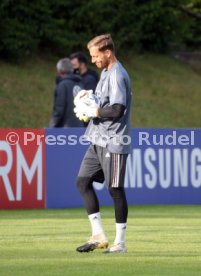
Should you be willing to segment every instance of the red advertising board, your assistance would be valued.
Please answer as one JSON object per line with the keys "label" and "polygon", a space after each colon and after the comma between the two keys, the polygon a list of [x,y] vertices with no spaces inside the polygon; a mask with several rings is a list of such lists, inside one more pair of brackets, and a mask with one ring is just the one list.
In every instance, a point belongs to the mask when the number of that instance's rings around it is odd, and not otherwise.
{"label": "red advertising board", "polygon": [[45,133],[43,129],[0,129],[0,209],[16,209],[39,208],[45,208],[45,174],[46,176],[45,167]]}

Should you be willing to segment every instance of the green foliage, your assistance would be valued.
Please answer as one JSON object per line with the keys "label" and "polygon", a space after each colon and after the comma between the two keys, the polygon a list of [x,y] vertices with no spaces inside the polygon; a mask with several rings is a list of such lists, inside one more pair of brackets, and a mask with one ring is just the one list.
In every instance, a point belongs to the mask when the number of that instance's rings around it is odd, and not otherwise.
{"label": "green foliage", "polygon": [[[201,46],[201,20],[199,21],[195,18],[191,18],[191,21],[188,17],[188,22],[189,30],[186,34],[185,41],[188,46],[195,48],[195,47],[198,48]],[[191,1],[187,1],[186,7],[196,14],[200,16],[200,20],[201,18],[201,1],[199,0],[193,0]]]}
{"label": "green foliage", "polygon": [[183,43],[185,44],[198,46],[200,42],[200,36],[201,28],[196,19],[182,13],[182,11],[178,8],[182,5],[196,13],[200,13],[200,2],[197,0],[179,0],[175,2],[174,0],[134,0],[130,1],[116,0],[91,0],[85,1],[73,0],[37,0],[33,1],[23,0],[2,0],[0,6],[0,15],[2,19],[0,22],[0,55],[8,58],[11,60],[19,60],[35,52],[39,49],[50,50],[63,55],[70,52],[83,49],[90,38],[101,33],[111,33],[115,40],[117,49],[134,49],[140,51],[149,50],[147,51],[163,52],[167,50],[170,45]]}
{"label": "green foliage", "polygon": [[34,52],[42,45],[44,48],[48,46],[50,48],[57,44],[61,44],[62,45],[67,44],[67,40],[63,39],[63,35],[62,31],[65,27],[66,21],[57,14],[59,8],[60,8],[59,4],[54,6],[54,1],[43,0],[43,1],[38,0],[34,1],[20,0],[16,3],[13,1],[8,1],[4,0],[0,7],[0,15],[5,19],[0,22],[0,35],[1,43],[0,50],[1,54],[11,59],[20,59]]}

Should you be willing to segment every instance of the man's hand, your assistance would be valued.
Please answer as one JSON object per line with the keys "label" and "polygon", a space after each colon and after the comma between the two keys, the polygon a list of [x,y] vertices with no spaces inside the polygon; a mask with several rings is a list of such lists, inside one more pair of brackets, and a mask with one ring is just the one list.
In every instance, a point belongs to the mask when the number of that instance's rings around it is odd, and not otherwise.
{"label": "man's hand", "polygon": [[[88,91],[88,93],[81,92],[77,99],[76,98],[74,112],[75,112],[77,117],[81,120],[87,121],[88,120],[92,118],[98,117],[98,111],[100,104],[100,102],[97,97],[93,94],[91,90]],[[82,95],[84,96],[81,96]]]}
{"label": "man's hand", "polygon": [[93,94],[93,91],[91,90],[80,90],[74,99],[74,105],[76,106],[80,100],[84,98],[84,97],[88,97],[89,94]]}

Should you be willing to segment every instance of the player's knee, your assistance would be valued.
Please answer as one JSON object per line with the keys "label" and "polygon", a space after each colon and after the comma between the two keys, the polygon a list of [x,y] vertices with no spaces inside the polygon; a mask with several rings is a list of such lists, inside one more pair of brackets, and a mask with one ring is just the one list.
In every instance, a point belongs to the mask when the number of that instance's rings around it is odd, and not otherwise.
{"label": "player's knee", "polygon": [[78,177],[77,180],[76,184],[78,189],[82,195],[83,194],[89,189],[89,188],[91,184],[91,179],[87,177]]}
{"label": "player's knee", "polygon": [[122,198],[123,195],[124,197],[125,190],[124,192],[124,188],[111,188],[110,186],[109,191],[109,192],[112,198],[115,199]]}

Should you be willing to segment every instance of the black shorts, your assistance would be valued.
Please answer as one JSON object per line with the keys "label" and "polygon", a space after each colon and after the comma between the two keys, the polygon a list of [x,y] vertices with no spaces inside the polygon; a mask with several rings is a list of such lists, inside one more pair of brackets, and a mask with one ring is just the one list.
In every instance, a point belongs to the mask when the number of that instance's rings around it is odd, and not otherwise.
{"label": "black shorts", "polygon": [[126,162],[128,154],[122,154],[112,153],[108,152],[107,148],[95,145],[90,145],[83,159],[78,175],[78,177],[86,177],[90,178],[94,181],[101,183],[105,182],[108,187],[116,188],[124,186],[124,179],[126,167]]}

